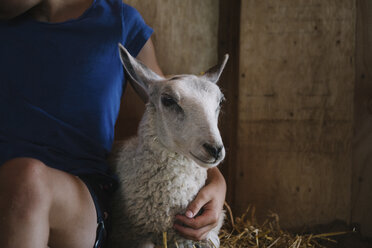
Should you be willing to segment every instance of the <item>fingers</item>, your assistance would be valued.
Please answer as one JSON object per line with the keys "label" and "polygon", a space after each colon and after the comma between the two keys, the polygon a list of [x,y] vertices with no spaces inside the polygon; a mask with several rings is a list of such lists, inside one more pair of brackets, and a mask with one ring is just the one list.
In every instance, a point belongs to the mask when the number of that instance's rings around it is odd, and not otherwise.
{"label": "fingers", "polygon": [[215,210],[210,209],[206,209],[203,213],[202,215],[198,216],[195,218],[189,218],[183,215],[177,215],[175,219],[176,219],[176,222],[180,223],[194,229],[200,229],[205,226],[212,226],[212,227],[216,226],[218,222],[219,214],[214,211]]}
{"label": "fingers", "polygon": [[197,215],[204,205],[206,205],[211,199],[208,195],[203,192],[203,188],[198,194],[195,199],[191,202],[186,211],[185,214],[188,218],[192,218],[196,215]]}
{"label": "fingers", "polygon": [[218,213],[212,209],[206,209],[203,214],[194,218],[188,218],[182,215],[176,215],[176,222],[173,228],[183,237],[197,241],[204,240],[211,229],[217,226],[219,217]]}

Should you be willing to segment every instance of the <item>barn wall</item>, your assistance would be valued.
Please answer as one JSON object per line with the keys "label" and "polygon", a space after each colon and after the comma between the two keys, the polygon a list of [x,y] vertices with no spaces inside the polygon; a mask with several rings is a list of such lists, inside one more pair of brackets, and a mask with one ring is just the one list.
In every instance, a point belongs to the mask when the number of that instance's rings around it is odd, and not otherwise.
{"label": "barn wall", "polygon": [[281,218],[282,225],[288,227],[325,223],[338,219],[349,221],[350,215],[351,183],[351,149],[353,117],[354,67],[356,2],[352,0],[323,1],[325,0],[302,1],[280,0],[243,0],[241,11],[239,103],[238,141],[235,200],[234,204],[237,213],[242,213],[249,203],[257,206],[259,216],[266,215],[268,209],[277,212]]}
{"label": "barn wall", "polygon": [[[224,121],[225,141],[235,142],[229,151],[228,167],[230,186],[228,198],[236,214],[241,214],[250,203],[257,207],[259,218],[271,210],[279,214],[283,227],[309,226],[338,219],[360,223],[364,234],[372,236],[371,192],[372,134],[372,95],[371,52],[372,33],[370,33],[372,5],[368,0],[303,0],[294,2],[290,0],[243,0],[230,9],[224,0],[217,1],[209,0],[128,0],[127,2],[138,9],[148,24],[156,30],[152,37],[160,65],[165,74],[188,73],[199,73],[217,62],[218,53],[230,52],[230,62],[234,67],[226,70],[222,83],[230,92],[224,92],[230,96],[227,105],[237,107],[237,113],[232,116],[227,113],[228,121]],[[134,134],[144,106],[128,86],[118,123],[117,140]],[[233,30],[236,24],[231,19],[240,7],[240,31]],[[232,22],[221,26],[220,20]],[[231,80],[237,72],[239,80]],[[236,140],[231,138],[237,128]],[[241,44],[234,50],[234,43]],[[220,12],[230,16],[221,17]],[[219,4],[225,8],[219,11]],[[237,121],[229,121],[236,117]]]}
{"label": "barn wall", "polygon": [[354,104],[355,102],[355,133],[353,141],[353,168],[352,197],[352,222],[359,223],[362,233],[367,236],[372,237],[372,179],[372,96],[372,29],[372,2],[368,0],[357,0],[357,32],[356,55],[356,82]]}
{"label": "barn wall", "polygon": [[[218,27],[218,20],[219,2],[214,0],[205,0],[201,1],[195,0],[127,0],[125,2],[133,6],[140,12],[144,19],[155,31],[152,37],[154,43],[159,64],[165,74],[194,73],[200,73],[217,63]],[[121,110],[117,124],[117,132],[116,139],[122,139],[136,133],[136,128],[143,112],[143,104],[133,92],[133,90],[128,86],[124,96],[124,103]]]}

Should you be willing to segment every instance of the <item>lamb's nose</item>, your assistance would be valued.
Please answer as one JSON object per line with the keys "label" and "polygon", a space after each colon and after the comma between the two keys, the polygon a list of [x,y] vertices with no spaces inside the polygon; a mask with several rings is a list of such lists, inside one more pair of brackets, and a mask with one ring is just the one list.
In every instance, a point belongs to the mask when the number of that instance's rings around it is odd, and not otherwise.
{"label": "lamb's nose", "polygon": [[206,143],[204,144],[203,145],[203,146],[207,152],[217,160],[219,157],[222,150],[223,146],[214,146],[210,144]]}

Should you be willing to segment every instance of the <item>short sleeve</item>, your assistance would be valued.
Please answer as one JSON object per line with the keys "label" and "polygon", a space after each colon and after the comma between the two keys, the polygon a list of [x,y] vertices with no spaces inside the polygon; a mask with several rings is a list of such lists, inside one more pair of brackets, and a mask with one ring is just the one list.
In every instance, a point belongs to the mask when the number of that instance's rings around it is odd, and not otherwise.
{"label": "short sleeve", "polygon": [[128,5],[123,3],[122,12],[122,18],[123,40],[123,44],[127,49],[132,56],[136,57],[153,32],[153,29],[147,25],[138,11],[134,8]]}

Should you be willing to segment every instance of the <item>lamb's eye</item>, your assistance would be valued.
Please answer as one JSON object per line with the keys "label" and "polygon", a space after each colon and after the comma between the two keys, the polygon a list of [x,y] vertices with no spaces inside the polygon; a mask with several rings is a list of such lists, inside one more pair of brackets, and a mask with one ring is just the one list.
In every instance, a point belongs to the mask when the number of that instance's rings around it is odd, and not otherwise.
{"label": "lamb's eye", "polygon": [[222,106],[224,101],[226,100],[224,99],[226,98],[222,97],[219,102],[219,106],[218,109],[221,109]]}
{"label": "lamb's eye", "polygon": [[165,94],[161,96],[161,101],[163,106],[164,106],[168,109],[177,113],[178,114],[184,114],[184,113],[183,109],[179,106],[176,100],[171,96]]}
{"label": "lamb's eye", "polygon": [[161,99],[162,104],[166,107],[169,107],[173,105],[177,105],[177,103],[172,97],[168,96],[162,96]]}

